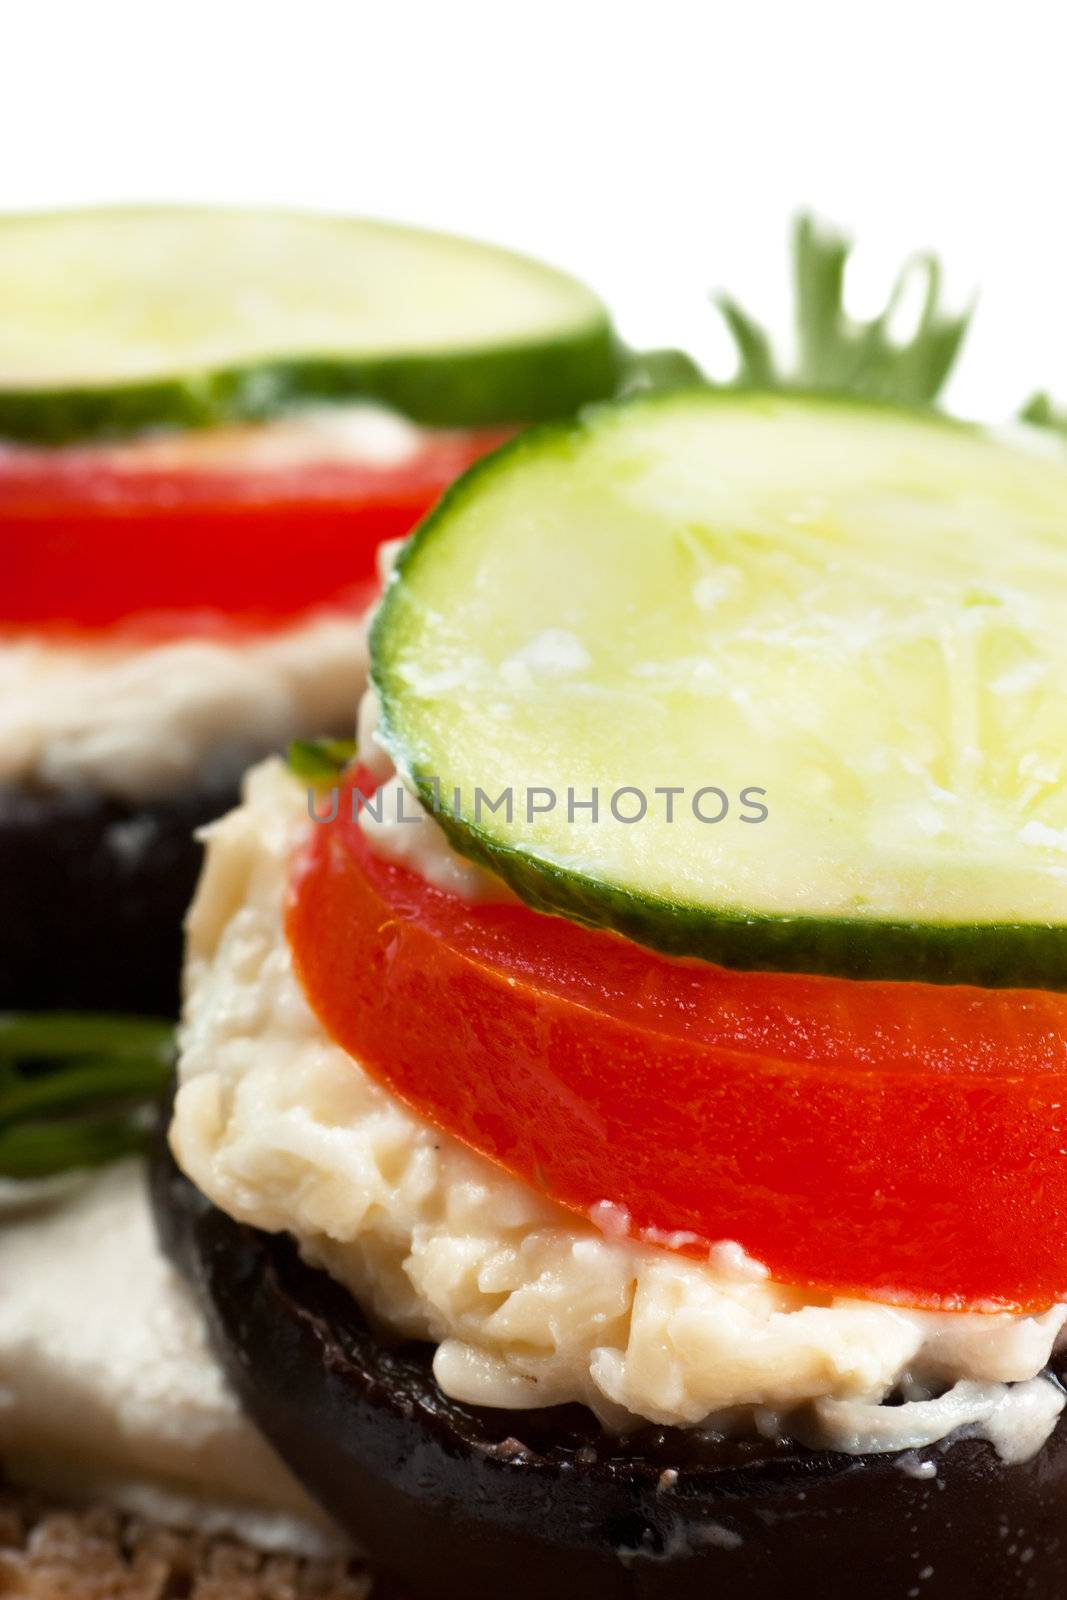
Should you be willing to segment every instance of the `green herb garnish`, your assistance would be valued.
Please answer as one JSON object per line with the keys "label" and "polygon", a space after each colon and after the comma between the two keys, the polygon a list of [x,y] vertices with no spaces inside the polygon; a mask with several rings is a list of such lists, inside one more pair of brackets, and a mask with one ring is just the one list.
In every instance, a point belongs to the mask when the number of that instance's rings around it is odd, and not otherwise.
{"label": "green herb garnish", "polygon": [[[855,321],[844,309],[844,289],[851,242],[806,214],[794,222],[792,249],[796,354],[792,364],[785,364],[776,353],[768,332],[731,296],[722,292],[713,297],[731,335],[738,362],[734,385],[757,390],[796,390],[844,394],[910,406],[928,406],[937,398],[958,355],[972,316],[972,307],[953,315],[943,306],[940,264],[932,254],[915,255],[900,269],[884,309],[869,321]],[[619,393],[684,388],[711,382],[688,353],[671,349],[627,354]],[[908,338],[898,339],[892,327],[909,289],[918,287],[921,304],[917,319]]]}
{"label": "green herb garnish", "polygon": [[[844,308],[844,285],[851,243],[804,214],[795,221],[793,239],[795,363],[787,369],[780,364],[766,331],[730,296],[721,294],[715,298],[736,346],[739,365],[737,384],[756,389],[795,389],[843,393],[905,405],[926,406],[937,398],[957,357],[971,319],[972,307],[954,316],[942,304],[941,268],[935,257],[927,253],[913,257],[900,269],[884,310],[868,321],[856,321]],[[921,291],[921,311],[908,339],[896,340],[890,328],[910,286],[917,278]]]}
{"label": "green herb garnish", "polygon": [[1048,394],[1043,392],[1034,395],[1020,413],[1020,420],[1034,426],[1062,433],[1067,437],[1067,411],[1056,407]]}
{"label": "green herb garnish", "polygon": [[0,1178],[45,1178],[74,1168],[97,1166],[145,1148],[154,1130],[156,1105],[174,1064],[173,1028],[169,1023],[148,1018],[69,1013],[0,1013]]}
{"label": "green herb garnish", "polygon": [[637,393],[698,387],[707,383],[708,379],[691,355],[679,349],[663,348],[643,352],[631,351],[625,353],[622,376],[616,395],[621,398]]}
{"label": "green herb garnish", "polygon": [[328,784],[334,782],[355,757],[358,748],[354,739],[293,740],[288,746],[287,763],[295,775],[315,784]]}

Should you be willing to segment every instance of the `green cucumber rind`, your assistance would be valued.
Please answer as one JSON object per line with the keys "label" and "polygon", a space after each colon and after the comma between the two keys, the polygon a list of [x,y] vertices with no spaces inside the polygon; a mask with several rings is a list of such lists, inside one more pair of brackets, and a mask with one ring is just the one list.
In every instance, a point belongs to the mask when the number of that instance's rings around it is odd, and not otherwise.
{"label": "green cucumber rind", "polygon": [[[241,421],[263,421],[309,404],[372,401],[388,405],[419,425],[447,428],[537,423],[570,415],[582,405],[609,397],[618,389],[628,358],[603,305],[582,283],[570,280],[587,304],[587,314],[552,337],[485,344],[441,352],[402,352],[394,356],[322,355],[295,350],[239,363],[202,367],[129,382],[0,388],[0,440],[55,446],[83,439],[119,439],[154,430],[200,428]],[[134,206],[90,208],[93,215],[150,218],[156,210],[188,211],[192,217],[216,210],[221,218],[239,214],[305,218],[305,213],[222,207]],[[0,217],[1,229],[84,214],[74,211],[14,213]],[[440,234],[451,243],[474,244],[489,256],[527,260],[500,246]],[[417,233],[432,242],[435,231],[396,224],[375,224],[403,233]],[[529,259],[527,266],[562,281],[568,274]]]}
{"label": "green cucumber rind", "polygon": [[[607,928],[639,944],[672,956],[694,958],[732,969],[801,973],[875,981],[904,981],[997,988],[1067,990],[1067,927],[1041,924],[929,924],[858,919],[746,915],[637,896],[546,862],[531,866],[521,852],[502,847],[440,813],[437,819],[458,852],[499,875],[527,906],[591,927]],[[419,785],[422,803],[432,807],[433,793]]]}
{"label": "green cucumber rind", "polygon": [[369,360],[296,357],[125,385],[47,390],[0,390],[0,437],[27,443],[57,446],[81,439],[115,439],[159,429],[192,429],[242,421],[264,421],[306,405],[364,400],[384,404],[426,427],[459,428],[542,422],[612,394],[622,370],[622,350],[606,316],[554,341],[514,344],[434,355],[407,355]]}
{"label": "green cucumber rind", "polygon": [[[438,809],[436,818],[456,852],[497,875],[529,907],[590,927],[604,928],[670,956],[697,958],[729,969],[801,973],[864,980],[1067,991],[1067,926],[1055,924],[990,923],[946,924],[854,918],[747,914],[724,908],[707,908],[635,894],[502,844],[482,829]],[[386,655],[399,583],[428,541],[439,535],[453,513],[487,476],[508,468],[524,455],[578,440],[602,410],[595,405],[576,417],[532,429],[473,466],[452,485],[404,546],[388,583],[370,633],[371,679],[381,702],[380,738],[400,767],[412,768],[391,715],[393,697]],[[900,413],[914,418],[915,410],[860,397],[814,393],[798,396],[816,405]],[[774,397],[758,392],[709,389],[708,394],[731,404],[773,402]],[[676,392],[639,394],[613,403],[609,409],[674,403]],[[980,427],[934,412],[922,412],[923,420],[939,427],[981,433]],[[426,810],[435,810],[434,787],[413,776],[412,781]]]}

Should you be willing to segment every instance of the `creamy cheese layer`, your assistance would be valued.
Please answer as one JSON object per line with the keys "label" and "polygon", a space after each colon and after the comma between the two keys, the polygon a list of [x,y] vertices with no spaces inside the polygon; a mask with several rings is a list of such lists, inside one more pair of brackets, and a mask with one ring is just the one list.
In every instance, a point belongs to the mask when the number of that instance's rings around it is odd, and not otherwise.
{"label": "creamy cheese layer", "polygon": [[[270,761],[248,775],[245,804],[211,829],[206,869],[190,915],[186,1014],[172,1143],[179,1163],[207,1196],[241,1222],[294,1234],[308,1260],[323,1267],[396,1332],[435,1342],[434,1373],[446,1393],[471,1403],[519,1408],[583,1401],[614,1429],[644,1419],[661,1424],[779,1430],[849,1451],[915,1449],[965,1427],[982,1429],[1008,1458],[1039,1448],[1063,1406],[1062,1393],[1040,1375],[1067,1314],[1060,1305],[1039,1316],[925,1313],[846,1298],[817,1299],[775,1283],[725,1241],[703,1262],[619,1236],[612,1206],[597,1208],[600,1227],[565,1211],[425,1122],[390,1095],[322,1032],[295,979],[281,920],[290,858],[309,827],[306,793],[279,763]],[[880,1404],[895,1391],[905,1404]]]}
{"label": "creamy cheese layer", "polygon": [[20,467],[38,463],[49,453],[60,475],[65,464],[76,464],[79,469],[95,464],[120,477],[179,471],[219,474],[281,472],[322,463],[355,463],[383,469],[403,464],[417,452],[424,437],[418,426],[396,412],[370,401],[339,405],[307,406],[267,422],[236,423],[215,427],[160,431],[124,441],[69,445],[53,451],[0,439],[0,471],[17,474]]}
{"label": "creamy cheese layer", "polygon": [[87,646],[28,640],[0,642],[0,782],[29,781],[65,786],[86,785],[123,799],[142,800],[185,786],[234,781],[249,763],[297,736],[346,731],[353,724],[357,700],[366,676],[366,633],[361,618],[325,614],[276,632],[242,639],[186,639],[149,646],[103,644]]}
{"label": "creamy cheese layer", "polygon": [[[378,783],[374,796],[359,808],[358,823],[371,851],[382,859],[408,868],[436,887],[473,902],[506,901],[514,897],[501,878],[460,855],[451,844],[440,825],[421,803],[409,774],[400,774],[379,736],[380,703],[376,688],[368,683],[359,702],[357,726],[360,763]],[[379,575],[384,586],[396,554],[390,551]]]}
{"label": "creamy cheese layer", "polygon": [[217,1532],[230,1531],[259,1546],[316,1554],[339,1547],[339,1538],[242,1413],[209,1349],[199,1310],[156,1244],[140,1163],[131,1160],[0,1220],[0,1460],[9,1478],[57,1493],[104,1499],[162,1522]]}

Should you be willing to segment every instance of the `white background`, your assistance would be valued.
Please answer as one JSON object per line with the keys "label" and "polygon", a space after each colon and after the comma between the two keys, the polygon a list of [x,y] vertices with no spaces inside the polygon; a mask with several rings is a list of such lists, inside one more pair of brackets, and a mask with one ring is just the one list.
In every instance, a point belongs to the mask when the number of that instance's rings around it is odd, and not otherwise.
{"label": "white background", "polygon": [[797,4],[525,0],[366,3],[120,0],[10,2],[0,13],[0,209],[103,200],[167,199],[295,203],[422,221],[500,240],[568,265],[600,289],[635,343],[683,342],[715,364],[724,350],[705,293],[723,285],[783,327],[786,312],[785,235],[790,213],[809,204],[857,236],[856,307],[870,306],[902,256],[921,244],[940,251],[959,301],[981,287],[979,317],[951,398],[961,410],[1005,416],[1037,385],[1067,393],[1067,7],[1052,0],[988,7],[967,3],[797,0]]}

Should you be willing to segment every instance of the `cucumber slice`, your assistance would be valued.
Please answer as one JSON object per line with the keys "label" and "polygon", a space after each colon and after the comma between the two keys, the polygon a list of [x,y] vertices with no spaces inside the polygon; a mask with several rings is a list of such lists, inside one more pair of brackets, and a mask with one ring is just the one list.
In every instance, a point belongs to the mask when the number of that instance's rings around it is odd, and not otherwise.
{"label": "cucumber slice", "polygon": [[[1067,986],[1067,455],[1029,452],[973,428],[860,403],[692,391],[597,408],[580,421],[527,434],[460,480],[403,552],[372,634],[372,674],[382,700],[382,739],[429,804],[460,789],[456,815],[440,815],[458,850],[498,872],[530,905],[617,930],[648,945],[733,966],[1004,986]],[[697,821],[691,798],[709,785],[724,791],[730,808],[721,822]],[[623,786],[648,797],[644,821],[617,822],[608,801]],[[554,790],[557,806],[526,820],[530,785]],[[493,799],[513,790],[514,820],[479,803],[478,786]],[[566,806],[600,789],[600,820]],[[668,823],[663,786],[681,787]],[[705,794],[699,809],[714,818],[722,801]],[[618,808],[633,816],[640,800],[628,794]]]}
{"label": "cucumber slice", "polygon": [[173,208],[132,208],[10,217],[0,221],[0,435],[42,442],[125,433],[162,425],[193,426],[234,418],[265,418],[304,400],[374,398],[428,425],[459,426],[534,421],[564,415],[580,403],[612,393],[619,365],[616,344],[603,306],[583,285],[541,263],[469,240],[368,220],[284,213]]}

